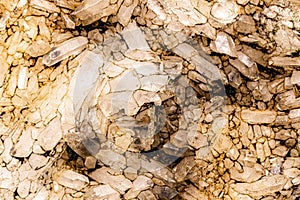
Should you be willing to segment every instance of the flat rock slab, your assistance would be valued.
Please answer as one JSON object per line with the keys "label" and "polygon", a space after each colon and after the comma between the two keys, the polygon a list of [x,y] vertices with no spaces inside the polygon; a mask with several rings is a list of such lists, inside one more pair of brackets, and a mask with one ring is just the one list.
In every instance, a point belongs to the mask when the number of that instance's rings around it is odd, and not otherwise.
{"label": "flat rock slab", "polygon": [[108,185],[101,185],[93,187],[86,192],[84,196],[84,199],[89,200],[99,199],[116,200],[120,200],[120,194],[110,186]]}
{"label": "flat rock slab", "polygon": [[289,57],[273,57],[269,60],[269,64],[273,66],[300,66],[300,58],[298,57],[293,58]]}
{"label": "flat rock slab", "polygon": [[277,192],[282,190],[287,181],[288,180],[286,176],[282,175],[275,175],[271,176],[268,176],[264,177],[260,180],[252,183],[239,183],[231,185],[232,188],[236,191],[242,194],[246,194],[256,199],[260,199],[260,197]]}
{"label": "flat rock slab", "polygon": [[242,120],[250,124],[268,124],[274,122],[276,118],[277,114],[275,111],[269,111],[267,110],[263,111],[257,110],[253,110],[245,109],[247,110],[242,110],[241,115]]}
{"label": "flat rock slab", "polygon": [[111,187],[115,189],[122,194],[123,194],[129,189],[133,186],[131,181],[127,179],[122,175],[117,175],[115,176],[110,174],[109,172],[109,168],[103,167],[94,171],[89,174],[90,178],[91,178],[97,181],[97,182],[110,185]]}
{"label": "flat rock slab", "polygon": [[65,170],[60,172],[59,172],[54,175],[53,179],[59,183],[59,184],[69,188],[71,188],[79,191],[80,190],[84,188],[84,187],[88,185],[89,181],[88,177],[85,176],[78,173],[74,172],[70,170]]}

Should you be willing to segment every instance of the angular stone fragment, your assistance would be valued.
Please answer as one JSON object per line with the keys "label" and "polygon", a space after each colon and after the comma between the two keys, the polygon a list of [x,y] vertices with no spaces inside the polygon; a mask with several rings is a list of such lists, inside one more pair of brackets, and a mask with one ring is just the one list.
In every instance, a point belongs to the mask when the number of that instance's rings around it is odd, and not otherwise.
{"label": "angular stone fragment", "polygon": [[11,152],[13,156],[18,157],[27,157],[31,154],[32,150],[32,148],[34,141],[31,136],[31,130],[30,128],[26,128],[22,133],[21,137],[20,137],[18,142],[14,147]]}
{"label": "angular stone fragment", "polygon": [[229,171],[231,178],[240,182],[244,182],[249,183],[256,181],[262,177],[263,175],[263,168],[258,164],[257,164],[253,167],[243,167],[242,172],[238,172],[240,171],[235,168],[236,167],[229,169]]}
{"label": "angular stone fragment", "polygon": [[276,155],[281,157],[285,157],[287,154],[289,150],[287,147],[283,146],[280,146],[276,147],[276,148],[272,150],[272,153]]}
{"label": "angular stone fragment", "polygon": [[64,170],[54,174],[53,179],[55,181],[60,184],[64,186],[78,191],[82,189],[86,186],[87,186],[89,182],[88,177],[85,176],[70,170]]}
{"label": "angular stone fragment", "polygon": [[276,66],[280,66],[284,67],[295,66],[295,67],[300,66],[300,58],[298,57],[293,58],[289,57],[271,57],[271,59],[269,61],[269,65]]}
{"label": "angular stone fragment", "polygon": [[216,40],[212,42],[210,46],[213,51],[223,54],[226,54],[232,57],[237,57],[237,52],[234,41],[233,40],[229,35],[223,32],[219,32],[217,35]]}
{"label": "angular stone fragment", "polygon": [[122,31],[122,35],[124,39],[130,50],[137,50],[135,49],[142,50],[150,50],[150,48],[145,38],[145,36],[136,23],[131,23]]}
{"label": "angular stone fragment", "polygon": [[213,40],[217,39],[216,38],[216,35],[217,33],[216,29],[209,24],[210,23],[204,23],[206,24],[196,26],[195,29],[200,32],[204,34],[207,37]]}
{"label": "angular stone fragment", "polygon": [[8,69],[9,71],[9,65],[6,61],[1,55],[0,57],[0,61],[1,65],[0,70],[0,89],[3,85],[4,81],[7,76],[8,72],[9,73]]}
{"label": "angular stone fragment", "polygon": [[300,86],[300,71],[293,71],[290,81],[291,81],[291,84],[296,84]]}
{"label": "angular stone fragment", "polygon": [[177,182],[185,181],[184,180],[188,178],[187,177],[188,173],[190,173],[191,170],[195,165],[196,164],[193,157],[191,156],[189,157],[185,157],[173,170],[175,174],[175,178]]}
{"label": "angular stone fragment", "polygon": [[29,158],[29,163],[32,169],[36,170],[40,168],[41,168],[46,165],[49,159],[46,157],[42,155],[34,154],[33,152]]}
{"label": "angular stone fragment", "polygon": [[138,195],[138,199],[141,200],[157,200],[157,199],[153,193],[149,190],[145,190],[147,191],[143,191]]}
{"label": "angular stone fragment", "polygon": [[57,117],[51,121],[41,132],[38,137],[37,143],[46,151],[49,151],[53,149],[58,143],[61,140],[62,136],[62,132],[61,125],[59,117]]}
{"label": "angular stone fragment", "polygon": [[296,119],[300,118],[300,109],[294,109],[290,110],[290,111],[289,115],[288,115],[290,119]]}
{"label": "angular stone fragment", "polygon": [[11,190],[14,191],[16,186],[15,183],[16,185],[14,178],[13,179],[13,174],[4,167],[0,167],[0,188],[5,189]]}
{"label": "angular stone fragment", "polygon": [[153,184],[152,180],[149,178],[145,176],[141,175],[142,176],[138,176],[133,182],[133,186],[124,196],[125,199],[132,199],[136,198],[141,191],[149,189]]}
{"label": "angular stone fragment", "polygon": [[238,19],[237,23],[235,24],[236,26],[236,30],[241,33],[247,34],[252,33],[256,31],[255,24],[255,22],[251,16],[245,15],[241,15]]}
{"label": "angular stone fragment", "polygon": [[31,183],[32,182],[27,179],[25,179],[25,180],[19,183],[17,190],[17,192],[21,198],[26,198],[28,196],[30,189]]}
{"label": "angular stone fragment", "polygon": [[124,1],[116,1],[116,3],[112,4],[110,4],[110,0],[95,0],[97,1],[91,0],[84,0],[81,6],[80,4],[72,14],[81,20],[83,25],[85,26],[90,24],[100,19],[108,16],[114,14],[116,14],[120,7],[120,4]]}
{"label": "angular stone fragment", "polygon": [[285,129],[283,129],[275,133],[275,139],[278,140],[284,140],[284,141],[290,138],[292,138],[290,131]]}
{"label": "angular stone fragment", "polygon": [[154,185],[153,192],[156,193],[158,195],[159,199],[173,199],[176,195],[177,197],[178,192],[176,190],[166,186],[160,186],[156,185],[155,187]]}
{"label": "angular stone fragment", "polygon": [[73,38],[66,41],[60,44],[54,48],[47,54],[43,56],[43,64],[48,65],[46,66],[51,66],[67,58],[72,55],[76,55],[80,53],[86,46],[88,42],[87,38],[82,36],[78,36],[78,37]]}
{"label": "angular stone fragment", "polygon": [[62,18],[65,24],[66,28],[71,29],[75,29],[76,24],[75,23],[72,18],[68,15],[63,13],[61,13]]}
{"label": "angular stone fragment", "polygon": [[6,26],[6,24],[10,16],[10,12],[6,11],[5,11],[0,18],[0,31],[5,30]]}
{"label": "angular stone fragment", "polygon": [[59,13],[60,11],[60,10],[54,3],[44,0],[31,0],[30,3],[31,6],[38,9],[51,13],[56,13],[54,12]]}
{"label": "angular stone fragment", "polygon": [[230,138],[227,136],[221,133],[220,133],[215,136],[215,140],[212,143],[212,147],[219,153],[227,152],[232,146],[233,144]]}
{"label": "angular stone fragment", "polygon": [[108,185],[98,185],[100,186],[95,186],[86,191],[84,195],[84,199],[89,200],[93,200],[97,199],[102,200],[106,199],[109,200],[120,200],[120,194],[110,186]]}
{"label": "angular stone fragment", "polygon": [[298,50],[300,45],[300,40],[298,35],[290,29],[285,26],[281,26],[283,27],[278,30],[277,30],[274,36],[274,38],[276,42],[278,47],[279,47],[285,52],[292,52]]}
{"label": "angular stone fragment", "polygon": [[196,131],[197,132],[193,132],[191,131],[189,132],[188,133],[187,138],[188,144],[192,147],[196,149],[198,149],[202,147],[208,146],[208,140],[207,136],[204,135]]}
{"label": "angular stone fragment", "polygon": [[282,93],[278,95],[277,95],[276,99],[278,102],[278,109],[281,110],[288,110],[300,107],[300,97],[296,98],[296,95],[294,91],[293,90],[289,90],[287,91]]}
{"label": "angular stone fragment", "polygon": [[49,43],[44,41],[45,40],[36,40],[38,41],[34,41],[26,50],[26,53],[30,55],[32,57],[36,57],[41,56],[47,53],[51,50]]}
{"label": "angular stone fragment", "polygon": [[262,178],[262,179],[252,183],[240,183],[232,184],[231,187],[236,191],[240,193],[249,195],[253,198],[258,199],[263,196],[269,195],[282,190],[284,185],[286,184],[287,180],[286,176],[282,175],[272,175],[270,176],[266,176]]}
{"label": "angular stone fragment", "polygon": [[271,111],[267,110],[263,111],[258,110],[254,110],[244,109],[246,110],[242,110],[241,114],[241,118],[246,122],[252,124],[265,124],[274,122],[276,118],[277,114],[275,111]]}
{"label": "angular stone fragment", "polygon": [[119,169],[124,169],[126,164],[126,161],[124,156],[115,152],[112,150],[100,150],[95,156],[97,159],[101,161],[105,164],[111,167],[111,168],[121,170]]}
{"label": "angular stone fragment", "polygon": [[123,194],[129,189],[133,187],[132,182],[127,179],[122,175],[112,175],[109,173],[109,169],[105,167],[103,167],[94,171],[89,174],[90,178],[91,178],[97,181],[97,182],[110,185],[111,187],[115,189],[122,194]]}
{"label": "angular stone fragment", "polygon": [[85,166],[89,169],[94,169],[96,166],[97,161],[95,157],[91,156],[87,156],[89,157],[86,157],[85,162]]}
{"label": "angular stone fragment", "polygon": [[226,24],[233,22],[237,16],[239,11],[239,8],[235,1],[231,0],[227,0],[225,1],[219,1],[214,4],[211,9],[211,14],[215,20],[216,20],[221,23]]}
{"label": "angular stone fragment", "polygon": [[262,51],[258,50],[255,49],[247,45],[243,45],[242,48],[242,52],[252,59],[255,62],[261,65],[266,67],[267,66],[267,62],[265,58],[264,59],[265,54]]}
{"label": "angular stone fragment", "polygon": [[245,76],[252,80],[257,80],[258,78],[258,71],[256,67],[256,69],[252,68],[249,68],[241,62],[241,61],[237,59],[233,60],[234,59],[229,59],[230,64],[232,65],[240,72]]}
{"label": "angular stone fragment", "polygon": [[139,1],[137,0],[133,0],[132,2],[131,0],[131,5],[126,5],[123,3],[119,9],[118,14],[117,12],[117,16],[119,23],[120,23],[125,27],[127,26],[130,21],[134,8],[137,6]]}

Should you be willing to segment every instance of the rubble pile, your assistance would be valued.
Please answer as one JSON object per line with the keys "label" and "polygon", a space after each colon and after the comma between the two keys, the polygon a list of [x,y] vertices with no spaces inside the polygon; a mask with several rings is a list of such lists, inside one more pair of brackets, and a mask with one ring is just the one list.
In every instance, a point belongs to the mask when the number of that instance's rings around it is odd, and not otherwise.
{"label": "rubble pile", "polygon": [[228,200],[247,199],[298,199],[300,195],[300,94],[300,3],[296,0],[180,0],[0,0],[0,150],[0,199],[140,199],[180,199],[195,200],[224,199]]}

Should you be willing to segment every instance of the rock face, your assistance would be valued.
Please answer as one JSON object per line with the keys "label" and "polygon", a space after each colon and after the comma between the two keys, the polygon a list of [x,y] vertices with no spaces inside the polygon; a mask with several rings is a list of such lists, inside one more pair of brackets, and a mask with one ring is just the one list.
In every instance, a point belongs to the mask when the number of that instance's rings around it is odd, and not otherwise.
{"label": "rock face", "polygon": [[76,199],[116,199],[163,200],[172,199],[195,200],[222,199],[299,199],[300,171],[300,148],[299,144],[300,124],[300,37],[300,3],[296,0],[146,0],[85,0],[81,1],[55,0],[0,0],[0,199],[33,199],[37,200]]}

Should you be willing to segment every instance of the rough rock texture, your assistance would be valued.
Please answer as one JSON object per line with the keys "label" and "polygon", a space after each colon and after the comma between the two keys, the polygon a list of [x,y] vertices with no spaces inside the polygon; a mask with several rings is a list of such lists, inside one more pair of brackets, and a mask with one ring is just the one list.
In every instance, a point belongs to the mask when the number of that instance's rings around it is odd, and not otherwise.
{"label": "rough rock texture", "polygon": [[264,199],[300,199],[300,147],[299,143],[300,125],[300,36],[300,5],[298,0],[181,0],[71,0],[0,0],[0,199],[64,199],[136,199],[143,200],[168,199],[207,200]]}

